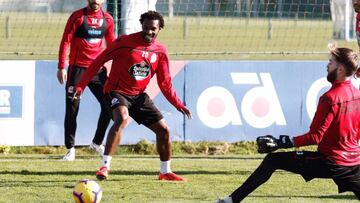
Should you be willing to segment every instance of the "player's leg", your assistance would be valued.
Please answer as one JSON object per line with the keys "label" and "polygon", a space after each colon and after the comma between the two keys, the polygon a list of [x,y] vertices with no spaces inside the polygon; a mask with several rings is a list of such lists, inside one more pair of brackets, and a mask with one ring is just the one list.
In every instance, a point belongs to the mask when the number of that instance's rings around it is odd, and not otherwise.
{"label": "player's leg", "polygon": [[252,192],[258,187],[267,181],[278,167],[276,166],[280,165],[284,158],[285,159],[289,159],[290,154],[289,153],[285,153],[279,152],[281,153],[273,153],[267,154],[267,155],[262,162],[258,167],[242,185],[238,188],[230,195],[234,203],[240,202],[242,200]]}
{"label": "player's leg", "polygon": [[107,179],[109,171],[110,171],[110,167],[112,156],[120,143],[124,128],[126,127],[128,121],[129,115],[128,110],[126,106],[118,106],[112,110],[113,120],[113,124],[110,129],[107,137],[104,155],[103,157],[102,166],[96,175],[99,180],[102,180]]}
{"label": "player's leg", "polygon": [[359,201],[360,199],[360,191],[353,191],[353,192],[358,199]]}
{"label": "player's leg", "polygon": [[360,165],[350,166],[345,166],[337,165],[332,162],[328,161],[327,165],[332,174],[333,179],[336,184],[337,184],[339,193],[341,193],[347,191],[352,191],[359,200],[360,200]]}
{"label": "player's leg", "polygon": [[110,114],[109,105],[107,104],[106,103],[103,91],[103,87],[107,78],[106,68],[103,68],[93,79],[88,85],[89,88],[100,104],[101,110],[98,120],[97,126],[96,130],[95,135],[90,146],[91,149],[99,153],[99,155],[103,156],[104,152],[104,148],[102,145],[108,125],[109,125],[111,117]]}
{"label": "player's leg", "polygon": [[109,173],[112,156],[120,143],[124,128],[128,125],[129,115],[128,105],[130,105],[126,98],[119,94],[115,93],[111,93],[106,96],[106,102],[110,104],[111,100],[111,104],[110,108],[112,112],[113,123],[108,133],[106,141],[105,150],[102,162],[102,166],[96,174],[96,175],[99,180],[103,180],[107,178]]}
{"label": "player's leg", "polygon": [[160,156],[160,172],[159,179],[162,180],[181,181],[186,180],[171,171],[171,148],[170,131],[161,113],[147,94],[143,93],[133,98],[133,106],[129,110],[130,115],[138,124],[142,124],[147,127],[151,130],[156,134],[156,144],[157,150]]}
{"label": "player's leg", "polygon": [[[316,171],[320,168],[317,160],[322,160],[322,156],[315,152],[306,152],[299,154],[296,152],[280,152],[276,153],[269,153],[258,167],[242,185],[238,188],[230,195],[234,203],[239,202],[242,200],[257,188],[268,180],[275,171],[275,170],[280,169],[295,173],[300,174],[306,177],[316,177],[320,176]],[[325,177],[325,173],[321,176]]]}
{"label": "player's leg", "polygon": [[78,83],[79,79],[84,71],[84,69],[74,66],[69,66],[68,71],[68,79],[66,85],[66,105],[65,110],[64,129],[65,145],[67,149],[67,153],[63,158],[63,160],[69,161],[73,161],[75,158],[75,134],[77,126],[77,117],[79,109],[80,102],[80,98],[74,99],[73,100],[74,86]]}
{"label": "player's leg", "polygon": [[164,119],[161,119],[161,120],[147,127],[150,129],[156,134],[156,147],[158,152],[160,156],[160,160],[163,161],[167,161],[171,159],[171,146],[170,135],[170,131]]}
{"label": "player's leg", "polygon": [[117,148],[117,147],[120,143],[121,138],[123,133],[123,131],[127,125],[129,117],[128,108],[122,105],[117,107],[112,110],[113,120],[113,124],[110,129],[108,135],[106,142],[105,152],[104,155],[113,155]]}
{"label": "player's leg", "polygon": [[180,176],[177,175],[171,171],[171,148],[170,131],[164,119],[161,119],[161,120],[147,127],[150,129],[156,134],[156,144],[157,150],[160,156],[160,169],[159,180],[180,181],[185,181],[185,179]]}

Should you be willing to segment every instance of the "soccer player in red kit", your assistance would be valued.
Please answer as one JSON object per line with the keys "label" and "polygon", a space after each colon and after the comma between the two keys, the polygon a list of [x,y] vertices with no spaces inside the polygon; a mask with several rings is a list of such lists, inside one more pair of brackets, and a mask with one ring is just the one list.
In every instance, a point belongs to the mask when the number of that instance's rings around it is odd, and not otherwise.
{"label": "soccer player in red kit", "polygon": [[139,124],[143,124],[156,134],[156,146],[161,159],[160,168],[159,180],[183,181],[184,179],[172,172],[170,168],[171,158],[171,148],[170,131],[162,115],[149,97],[144,91],[151,78],[156,74],[158,84],[163,94],[170,103],[190,119],[191,113],[177,96],[172,86],[172,80],[169,73],[169,61],[167,51],[164,45],[158,42],[156,39],[160,31],[164,26],[164,20],[160,13],[153,11],[149,11],[142,14],[140,18],[140,22],[142,26],[142,31],[133,34],[121,36],[113,43],[94,61],[86,72],[77,86],[75,97],[79,96],[91,79],[98,71],[105,62],[112,60],[112,65],[108,80],[105,85],[104,90],[112,112],[112,117],[114,122],[108,134],[103,161],[103,165],[96,175],[99,180],[107,179],[110,168],[111,156],[115,151],[120,142],[125,127],[131,117]]}
{"label": "soccer player in red kit", "polygon": [[[360,200],[360,148],[358,144],[360,132],[360,91],[352,85],[351,78],[357,69],[357,64],[358,56],[353,50],[346,48],[336,48],[330,52],[330,58],[327,67],[327,79],[332,85],[330,89],[320,97],[318,106],[310,127],[310,131],[302,135],[296,136],[292,138],[286,135],[281,135],[279,140],[270,135],[258,137],[257,139],[259,152],[268,153],[260,165],[242,185],[229,196],[223,199],[218,201],[218,203],[235,203],[239,202],[261,185],[266,182],[277,169],[280,169],[301,175],[307,182],[315,178],[332,178],[337,185],[339,192],[352,191]],[[269,153],[279,148],[286,148],[306,146],[308,145],[318,145],[318,149],[316,152],[304,151],[297,151]],[[260,144],[264,141],[263,145]]]}
{"label": "soccer player in red kit", "polygon": [[[65,146],[69,150],[62,160],[71,161],[75,160],[75,135],[77,124],[76,120],[79,108],[80,98],[73,100],[74,88],[77,84],[85,71],[93,61],[104,49],[105,40],[108,46],[115,38],[114,33],[114,26],[113,19],[109,13],[102,11],[102,6],[103,0],[88,0],[88,6],[72,13],[67,22],[60,45],[59,52],[59,59],[57,77],[61,85],[66,81],[66,109],[64,125]],[[103,87],[107,78],[107,72],[104,67],[96,74],[91,79],[88,84],[89,88],[101,105],[101,110],[98,121],[96,133],[90,146],[92,150],[97,151],[102,157],[104,150],[102,143],[111,118],[104,101]],[[70,45],[69,61],[69,65],[66,72],[65,66],[66,56]]]}

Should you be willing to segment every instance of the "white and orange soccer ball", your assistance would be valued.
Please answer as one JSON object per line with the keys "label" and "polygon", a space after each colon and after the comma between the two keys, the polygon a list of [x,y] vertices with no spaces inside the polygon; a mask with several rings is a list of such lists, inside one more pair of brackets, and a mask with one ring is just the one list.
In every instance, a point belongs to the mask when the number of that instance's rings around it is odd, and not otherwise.
{"label": "white and orange soccer ball", "polygon": [[86,179],[83,179],[76,183],[73,190],[73,198],[76,203],[100,203],[102,196],[102,190],[100,186],[95,181]]}

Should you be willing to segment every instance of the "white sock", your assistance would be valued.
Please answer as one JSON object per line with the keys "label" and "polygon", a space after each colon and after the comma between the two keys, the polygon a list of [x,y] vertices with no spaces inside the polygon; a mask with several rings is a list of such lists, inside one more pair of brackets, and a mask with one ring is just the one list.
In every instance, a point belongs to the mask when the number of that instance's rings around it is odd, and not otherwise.
{"label": "white sock", "polygon": [[103,157],[103,166],[106,166],[109,171],[110,169],[110,165],[112,157],[113,156],[105,155]]}
{"label": "white sock", "polygon": [[223,199],[225,203],[233,203],[232,198],[229,196]]}
{"label": "white sock", "polygon": [[169,161],[160,161],[160,172],[163,174],[172,172],[171,171],[171,167],[170,169],[171,161],[172,160],[167,160]]}
{"label": "white sock", "polygon": [[68,152],[75,153],[75,148],[73,147],[69,149],[68,148]]}

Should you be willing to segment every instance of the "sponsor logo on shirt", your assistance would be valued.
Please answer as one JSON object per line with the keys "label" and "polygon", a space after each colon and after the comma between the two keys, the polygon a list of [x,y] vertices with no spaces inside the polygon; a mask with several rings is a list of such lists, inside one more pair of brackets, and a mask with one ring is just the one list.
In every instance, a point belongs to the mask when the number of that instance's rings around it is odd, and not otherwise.
{"label": "sponsor logo on shirt", "polygon": [[136,80],[143,80],[149,76],[150,72],[150,67],[146,62],[142,61],[141,63],[135,64],[130,67],[129,72],[132,77]]}

